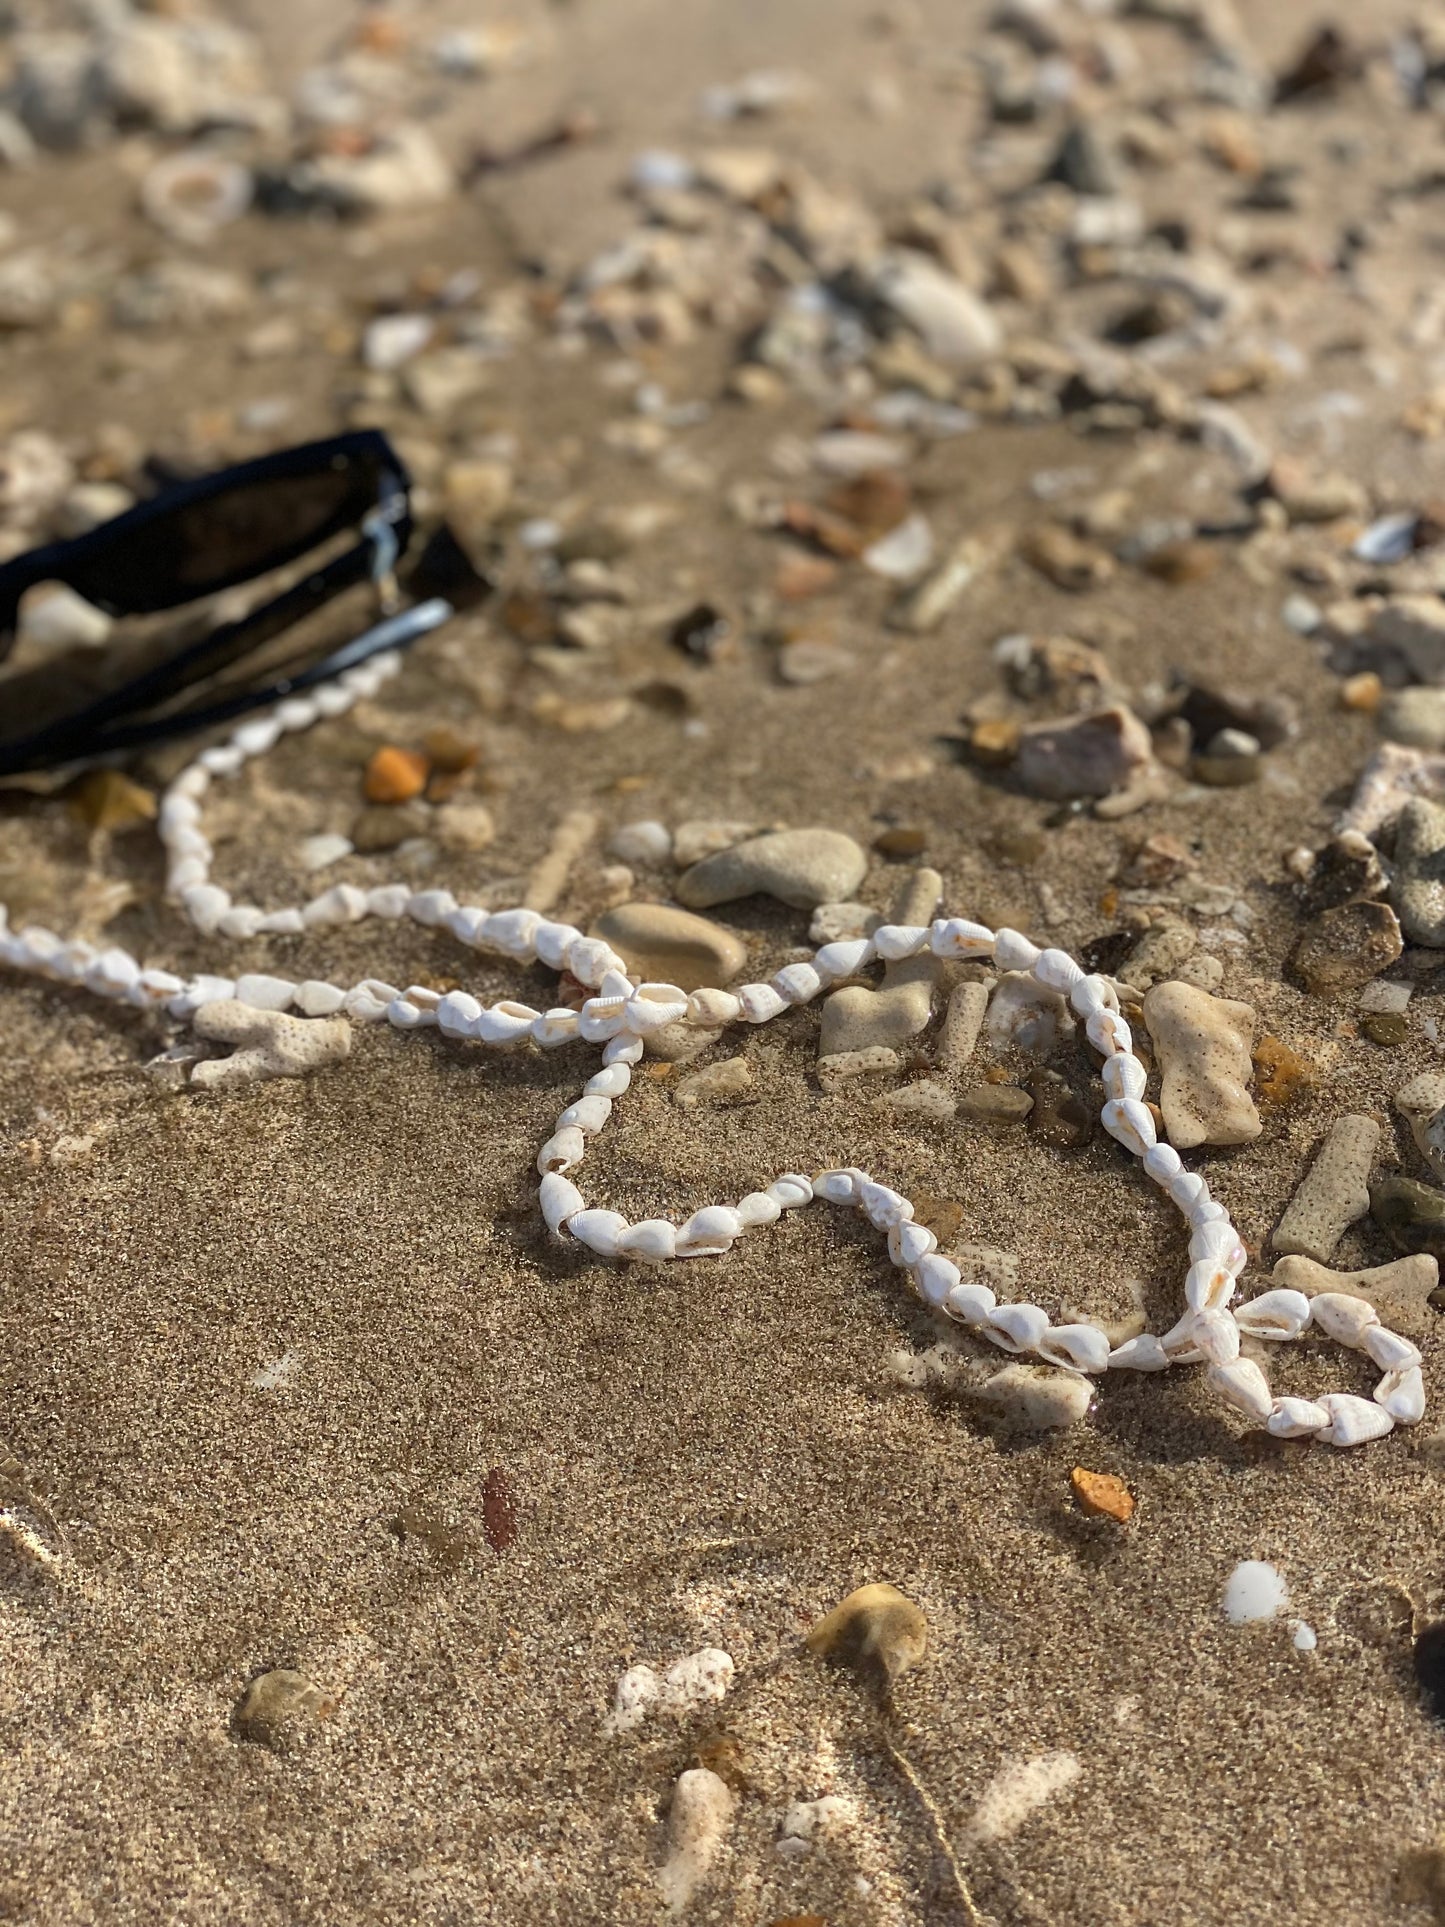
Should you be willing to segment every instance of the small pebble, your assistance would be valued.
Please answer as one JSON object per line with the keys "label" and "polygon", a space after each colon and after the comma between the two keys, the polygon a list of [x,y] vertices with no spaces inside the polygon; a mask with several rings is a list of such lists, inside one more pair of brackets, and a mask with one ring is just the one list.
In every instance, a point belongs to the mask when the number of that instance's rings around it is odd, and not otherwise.
{"label": "small pebble", "polygon": [[426,757],[418,752],[389,745],[378,748],[368,763],[363,780],[364,795],[373,804],[401,804],[420,796],[425,787],[429,771]]}
{"label": "small pebble", "polygon": [[[479,802],[459,799],[444,803],[436,809],[426,826],[443,849],[458,854],[475,854],[490,847],[495,839],[496,829],[491,809]],[[405,806],[387,813],[398,816],[407,814]]]}
{"label": "small pebble", "polygon": [[645,819],[622,826],[614,833],[607,846],[609,853],[624,863],[634,867],[645,867],[665,863],[672,855],[672,837],[666,826],[657,821]]}
{"label": "small pebble", "polygon": [[923,1613],[912,1600],[888,1583],[873,1583],[856,1589],[829,1613],[815,1623],[805,1637],[808,1648],[819,1658],[848,1667],[867,1683],[889,1683],[923,1659],[927,1645],[927,1626]]}
{"label": "small pebble", "polygon": [[1003,1128],[1023,1123],[1034,1108],[1034,1100],[1027,1091],[1011,1084],[994,1084],[985,1082],[972,1087],[960,1096],[957,1107],[960,1116],[970,1121]]}
{"label": "small pebble", "polygon": [[[1362,900],[1328,910],[1307,925],[1294,952],[1293,964],[1311,994],[1319,996],[1340,996],[1359,987],[1395,963],[1403,951],[1402,927],[1390,905]],[[1440,939],[1445,945],[1445,930]]]}
{"label": "small pebble", "polygon": [[954,1097],[947,1087],[933,1080],[923,1080],[903,1086],[899,1090],[883,1093],[874,1099],[872,1108],[895,1116],[920,1118],[934,1122],[944,1122],[953,1117],[957,1108]]}
{"label": "small pebble", "polygon": [[847,898],[862,879],[867,867],[866,856],[853,839],[839,832],[818,828],[777,832],[735,845],[695,864],[678,879],[678,899],[690,909],[702,909],[755,894],[766,894],[797,908],[811,909],[820,904]]}
{"label": "small pebble", "polygon": [[330,866],[353,852],[354,846],[350,838],[334,833],[323,833],[304,839],[300,849],[302,867],[309,872],[315,872]]}
{"label": "small pebble", "polygon": [[66,802],[72,813],[90,828],[114,832],[141,825],[155,820],[158,810],[156,795],[116,769],[103,768],[87,772],[67,793]]}
{"label": "small pebble", "polygon": [[398,807],[372,806],[360,812],[351,825],[350,839],[358,854],[375,854],[390,851],[410,840],[428,835],[433,823],[432,813],[418,803]]}
{"label": "small pebble", "polygon": [[242,1739],[282,1752],[289,1752],[313,1737],[317,1727],[335,1711],[336,1702],[302,1672],[283,1668],[266,1672],[251,1681],[239,1701],[234,1715],[236,1728]]}
{"label": "small pebble", "polygon": [[1071,1471],[1070,1482],[1075,1500],[1082,1512],[1088,1517],[1105,1517],[1122,1524],[1128,1522],[1134,1514],[1136,1502],[1126,1483],[1115,1475],[1097,1473],[1077,1466]]}
{"label": "small pebble", "polygon": [[874,838],[873,847],[880,854],[893,859],[918,857],[928,846],[928,831],[920,825],[900,825],[883,830]]}
{"label": "small pebble", "polygon": [[674,1090],[674,1101],[684,1109],[693,1109],[701,1102],[714,1102],[738,1096],[751,1089],[753,1082],[751,1070],[746,1057],[736,1056],[711,1064],[679,1083]]}
{"label": "small pebble", "polygon": [[1225,1616],[1232,1625],[1272,1618],[1288,1604],[1289,1596],[1287,1584],[1277,1568],[1265,1561],[1245,1560],[1235,1566],[1225,1586],[1222,1603]]}
{"label": "small pebble", "polygon": [[1383,1048],[1398,1048],[1406,1042],[1408,1037],[1408,1022],[1403,1012],[1374,1012],[1365,1014],[1361,1021],[1361,1032],[1373,1043]]}
{"label": "small pebble", "polygon": [[680,1915],[687,1909],[697,1888],[705,1879],[733,1821],[737,1799],[721,1777],[706,1767],[685,1770],[676,1781],[668,1816],[667,1833],[670,1851],[658,1874],[665,1902],[671,1914]]}
{"label": "small pebble", "polygon": [[1023,731],[1011,771],[1027,794],[1053,800],[1100,797],[1123,790],[1154,765],[1152,741],[1148,729],[1132,711],[1117,704],[1080,719],[1042,725]]}
{"label": "small pebble", "polygon": [[1437,1259],[1445,1255],[1445,1192],[1414,1179],[1395,1176],[1370,1187],[1370,1213],[1398,1250],[1413,1254],[1428,1254]]}

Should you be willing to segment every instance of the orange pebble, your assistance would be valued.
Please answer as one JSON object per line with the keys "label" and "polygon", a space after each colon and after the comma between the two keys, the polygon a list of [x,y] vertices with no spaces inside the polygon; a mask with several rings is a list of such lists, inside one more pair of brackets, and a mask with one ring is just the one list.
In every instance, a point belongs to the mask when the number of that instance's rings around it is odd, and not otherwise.
{"label": "orange pebble", "polygon": [[1092,1472],[1082,1467],[1072,1469],[1070,1480],[1075,1499],[1081,1510],[1089,1517],[1107,1517],[1121,1524],[1126,1523],[1134,1513],[1136,1502],[1124,1481],[1113,1475]]}
{"label": "orange pebble", "polygon": [[370,802],[382,804],[397,804],[409,801],[420,795],[427,781],[430,768],[426,757],[417,752],[389,745],[378,748],[368,763],[364,779],[364,794]]}

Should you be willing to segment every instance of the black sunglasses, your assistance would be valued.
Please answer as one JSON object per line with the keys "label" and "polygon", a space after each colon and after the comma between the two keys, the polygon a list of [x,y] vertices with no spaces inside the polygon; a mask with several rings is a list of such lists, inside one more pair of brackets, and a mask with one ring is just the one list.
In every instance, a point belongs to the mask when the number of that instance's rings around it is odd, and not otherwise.
{"label": "black sunglasses", "polygon": [[[21,598],[41,582],[60,582],[110,616],[143,616],[174,609],[282,568],[357,526],[361,539],[279,594],[237,619],[221,623],[144,672],[19,740],[0,742],[0,775],[57,767],[209,727],[325,681],[381,649],[402,647],[453,613],[451,603],[434,599],[398,614],[395,570],[413,535],[407,470],[381,431],[362,430],[280,452],[172,487],[77,538],[29,551],[0,566],[0,661],[14,644]],[[370,578],[389,620],[301,669],[210,699],[152,713],[257,648],[347,588]]]}

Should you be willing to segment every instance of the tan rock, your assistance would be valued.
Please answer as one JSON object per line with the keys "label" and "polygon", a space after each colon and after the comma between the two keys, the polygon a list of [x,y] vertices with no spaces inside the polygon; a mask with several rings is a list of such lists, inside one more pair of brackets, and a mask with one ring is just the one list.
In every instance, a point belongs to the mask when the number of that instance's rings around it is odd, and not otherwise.
{"label": "tan rock", "polygon": [[1220,998],[1185,983],[1169,982],[1155,985],[1144,998],[1143,1012],[1162,1075],[1160,1103],[1170,1144],[1181,1151],[1203,1144],[1240,1144],[1258,1137],[1262,1126],[1247,1086],[1253,1071],[1251,1052],[1256,1013],[1249,1004]]}
{"label": "tan rock", "polygon": [[1275,1266],[1269,1283],[1274,1286],[1298,1290],[1311,1297],[1322,1292],[1338,1293],[1366,1300],[1373,1305],[1389,1328],[1414,1339],[1427,1334],[1438,1326],[1438,1318],[1428,1302],[1439,1283],[1439,1263],[1432,1255],[1419,1253],[1401,1257],[1386,1265],[1353,1272],[1337,1272],[1304,1256],[1284,1256]]}
{"label": "tan rock", "polygon": [[1369,1174],[1379,1142],[1380,1127],[1371,1116],[1349,1113],[1336,1120],[1304,1180],[1297,1189],[1270,1240],[1274,1250],[1282,1254],[1296,1254],[1323,1264],[1332,1254],[1345,1230],[1370,1210]]}
{"label": "tan rock", "polygon": [[744,942],[733,932],[711,920],[670,905],[632,901],[609,910],[596,920],[588,934],[606,941],[625,959],[629,969],[653,980],[673,983],[685,990],[725,986],[741,972],[748,958]]}
{"label": "tan rock", "polygon": [[691,909],[702,909],[754,894],[768,894],[789,905],[806,909],[848,897],[862,879],[867,867],[867,856],[853,839],[832,829],[816,828],[777,832],[741,843],[705,858],[684,873],[677,883],[678,899]]}
{"label": "tan rock", "polygon": [[1071,1471],[1070,1482],[1075,1500],[1082,1512],[1088,1517],[1105,1517],[1121,1524],[1127,1523],[1136,1509],[1135,1499],[1124,1481],[1116,1476],[1098,1473],[1077,1466]]}
{"label": "tan rock", "polygon": [[[887,965],[879,988],[851,984],[834,992],[823,1006],[819,1048],[820,1059],[880,1046],[895,1047],[920,1033],[930,1021],[933,996],[941,966],[927,950],[921,956]],[[937,871],[920,867],[903,885],[893,903],[891,922],[906,926],[920,926],[932,920],[942,892],[942,878]]]}
{"label": "tan rock", "polygon": [[815,1624],[806,1635],[806,1644],[815,1655],[837,1664],[845,1665],[869,1681],[881,1678],[890,1681],[923,1658],[927,1645],[927,1624],[919,1607],[891,1584],[877,1583],[858,1588]]}

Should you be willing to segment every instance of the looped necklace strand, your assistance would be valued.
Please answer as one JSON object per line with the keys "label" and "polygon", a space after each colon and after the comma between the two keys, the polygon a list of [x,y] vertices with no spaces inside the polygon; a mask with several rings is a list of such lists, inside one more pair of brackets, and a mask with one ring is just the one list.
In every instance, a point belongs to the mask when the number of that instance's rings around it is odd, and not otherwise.
{"label": "looped necklace strand", "polygon": [[[200,933],[236,939],[289,934],[376,917],[444,929],[463,945],[570,974],[594,993],[580,1007],[540,1011],[511,998],[487,1007],[465,991],[438,992],[366,979],[350,987],[257,974],[183,978],[141,964],[120,948],[102,949],[31,926],[12,933],[0,906],[0,962],[188,1023],[205,1005],[230,999],[259,1010],[387,1023],[401,1031],[435,1025],[447,1038],[499,1048],[533,1045],[549,1051],[577,1040],[600,1046],[602,1065],[560,1117],[537,1158],[542,1213],[552,1235],[574,1239],[606,1259],[653,1262],[722,1256],[745,1233],[818,1199],[857,1209],[886,1237],[888,1253],[925,1304],[1001,1350],[1082,1375],[1203,1363],[1209,1383],[1228,1407],[1274,1436],[1350,1446],[1420,1421],[1425,1408],[1420,1352],[1354,1296],[1274,1288],[1240,1305],[1233,1302],[1248,1254],[1223,1205],[1158,1135],[1145,1096],[1147,1078],[1113,984],[1058,949],[1039,949],[1023,934],[954,917],[919,926],[882,925],[872,936],[825,944],[814,956],[735,992],[633,982],[608,944],[526,908],[492,911],[460,904],[447,890],[337,885],[304,904],[270,911],[239,903],[210,880],[211,846],[201,830],[201,803],[213,780],[226,778],[288,734],[342,714],[399,672],[401,656],[386,652],[240,726],[225,743],[207,749],[171,783],[160,803],[158,828],[168,856],[167,890]],[[1190,1233],[1184,1313],[1168,1332],[1133,1337],[1116,1347],[1091,1323],[1053,1324],[1042,1307],[998,1302],[992,1290],[963,1280],[905,1196],[854,1167],[785,1175],[734,1203],[705,1205],[679,1224],[661,1217],[632,1223],[615,1211],[588,1206],[572,1175],[629,1085],[648,1035],[674,1023],[708,1029],[767,1023],[870,967],[925,954],[1023,972],[1069,1001],[1102,1061],[1104,1129],[1134,1156],[1185,1217]],[[1383,1374],[1371,1399],[1340,1391],[1314,1399],[1274,1396],[1260,1364],[1241,1353],[1241,1338],[1281,1344],[1311,1329],[1369,1357]]]}

